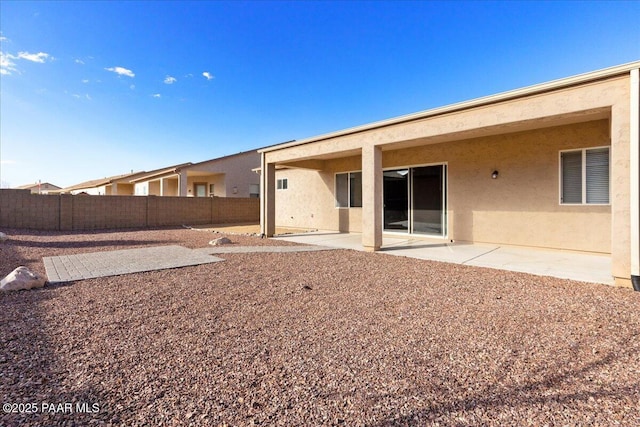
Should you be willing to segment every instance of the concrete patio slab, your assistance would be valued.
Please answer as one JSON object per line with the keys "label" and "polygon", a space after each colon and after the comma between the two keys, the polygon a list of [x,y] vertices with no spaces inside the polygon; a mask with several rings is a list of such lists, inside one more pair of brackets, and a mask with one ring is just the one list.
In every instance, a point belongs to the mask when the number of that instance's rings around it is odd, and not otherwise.
{"label": "concrete patio slab", "polygon": [[[499,269],[594,283],[613,285],[614,281],[611,275],[611,257],[606,255],[576,253],[560,251],[481,244],[455,243],[448,243],[385,236],[380,252],[386,254]],[[301,234],[273,237],[275,239],[307,244],[313,244],[346,249],[363,250],[361,233],[342,233],[330,231],[319,231]]]}
{"label": "concrete patio slab", "polygon": [[575,280],[613,285],[614,281],[611,274],[611,260],[610,256],[574,253],[568,252],[535,250],[513,247],[499,247],[492,253],[469,261],[465,264],[523,272]]}
{"label": "concrete patio slab", "polygon": [[120,275],[141,272],[190,266],[222,261],[222,259],[177,245],[152,247],[89,253],[63,256],[43,257],[46,272],[50,283],[61,283],[92,278]]}

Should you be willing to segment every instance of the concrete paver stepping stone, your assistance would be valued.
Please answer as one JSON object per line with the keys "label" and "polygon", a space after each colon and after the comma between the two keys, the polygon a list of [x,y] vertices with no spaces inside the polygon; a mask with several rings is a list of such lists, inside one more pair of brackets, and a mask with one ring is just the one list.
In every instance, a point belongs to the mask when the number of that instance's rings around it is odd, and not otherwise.
{"label": "concrete paver stepping stone", "polygon": [[111,276],[141,272],[190,266],[223,261],[222,259],[209,255],[205,252],[197,251],[176,245],[108,251],[70,255],[43,257],[43,260],[47,274],[50,283],[60,283],[85,279]]}

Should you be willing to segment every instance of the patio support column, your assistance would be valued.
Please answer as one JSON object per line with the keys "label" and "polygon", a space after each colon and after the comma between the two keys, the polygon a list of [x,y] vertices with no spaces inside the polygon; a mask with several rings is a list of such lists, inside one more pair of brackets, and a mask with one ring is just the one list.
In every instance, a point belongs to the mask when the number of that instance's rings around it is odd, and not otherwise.
{"label": "patio support column", "polygon": [[164,178],[160,178],[160,181],[159,186],[160,186],[159,190],[160,196],[164,196]]}
{"label": "patio support column", "polygon": [[630,229],[631,243],[631,277],[633,289],[640,292],[640,71],[637,67],[636,69],[631,70],[630,99],[630,176],[631,183],[630,206],[631,225]]}
{"label": "patio support column", "polygon": [[382,159],[382,152],[381,147],[373,145],[364,145],[362,150],[362,243],[365,250],[371,252],[379,250],[382,245],[382,212],[383,208],[382,203],[383,182]]}
{"label": "patio support column", "polygon": [[187,175],[186,171],[181,171],[178,175],[178,184],[179,196],[184,197],[188,196]]}
{"label": "patio support column", "polygon": [[267,163],[266,158],[266,153],[261,153],[260,199],[260,217],[261,235],[265,237],[272,237],[275,233],[275,194],[276,188],[275,167],[275,163]]}
{"label": "patio support column", "polygon": [[[610,130],[611,143],[610,162],[610,174],[611,236],[611,251],[612,273],[617,286],[632,287],[632,257],[633,251],[632,246],[635,239],[631,234],[633,223],[633,210],[632,205],[633,201],[632,166],[633,161],[630,157],[633,150],[632,133],[633,122],[631,105],[629,98],[633,99],[633,95],[629,92],[629,97],[614,103],[611,107]],[[629,84],[630,91],[633,85]]]}

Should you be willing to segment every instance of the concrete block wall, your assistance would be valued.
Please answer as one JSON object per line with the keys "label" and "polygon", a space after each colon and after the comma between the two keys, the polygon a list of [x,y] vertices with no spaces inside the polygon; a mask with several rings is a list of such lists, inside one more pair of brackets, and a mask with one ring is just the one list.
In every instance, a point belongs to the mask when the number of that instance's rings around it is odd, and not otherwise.
{"label": "concrete block wall", "polygon": [[43,195],[33,194],[28,190],[1,189],[0,192],[0,225],[4,227],[50,230],[59,229],[60,223],[60,197],[53,195]]}
{"label": "concrete block wall", "polygon": [[37,195],[25,190],[0,189],[0,227],[45,230],[84,230],[130,228],[163,226],[194,225],[224,223],[259,222],[259,198],[224,198],[216,197],[202,198],[138,196]]}
{"label": "concrete block wall", "polygon": [[212,206],[212,216],[215,220],[214,223],[238,223],[259,222],[260,218],[259,214],[260,198],[224,198],[214,197],[214,202]]}
{"label": "concrete block wall", "polygon": [[125,196],[70,196],[72,200],[72,229],[79,230],[129,228],[147,226],[147,197]]}
{"label": "concrete block wall", "polygon": [[[211,215],[214,198],[200,197],[202,198],[188,197],[155,197],[155,202],[153,197],[149,197],[150,201],[156,203],[155,211],[157,215],[155,222],[150,222],[150,226],[163,226],[189,224],[193,225],[198,224],[209,224],[217,222]],[[257,212],[259,213],[259,207]]]}

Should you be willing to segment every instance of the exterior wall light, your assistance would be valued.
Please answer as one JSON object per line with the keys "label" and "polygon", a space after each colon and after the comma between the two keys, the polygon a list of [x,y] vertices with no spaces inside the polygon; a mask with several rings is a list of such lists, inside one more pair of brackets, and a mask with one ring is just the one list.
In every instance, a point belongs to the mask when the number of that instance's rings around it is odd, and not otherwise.
{"label": "exterior wall light", "polygon": [[237,187],[233,187],[233,194],[237,194],[238,190]]}
{"label": "exterior wall light", "polygon": [[496,170],[494,170],[491,175],[492,180],[493,179],[497,179],[499,175],[499,172]]}

